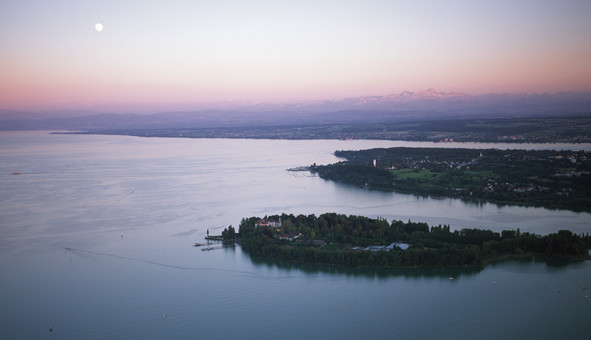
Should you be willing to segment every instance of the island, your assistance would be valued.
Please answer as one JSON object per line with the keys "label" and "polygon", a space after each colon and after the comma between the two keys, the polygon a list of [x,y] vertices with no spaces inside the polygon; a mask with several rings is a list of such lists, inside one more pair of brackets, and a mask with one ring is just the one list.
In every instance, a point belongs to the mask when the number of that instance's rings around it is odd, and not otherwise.
{"label": "island", "polygon": [[449,148],[419,148],[395,147],[353,151],[335,151],[335,155],[346,160],[330,165],[312,165],[307,169],[321,178],[372,189],[401,192],[434,197],[454,197],[469,200],[566,209],[577,211],[591,211],[591,153],[587,151],[519,150]]}
{"label": "island", "polygon": [[490,262],[517,257],[546,256],[558,257],[570,261],[590,260],[591,238],[589,234],[578,235],[564,229],[544,236],[518,230],[504,230],[500,233],[488,230],[474,229],[451,230],[449,225],[430,226],[425,223],[396,221],[389,222],[385,219],[333,213],[326,213],[319,216],[284,214],[280,215],[244,218],[240,222],[239,230],[236,240],[242,245],[242,249],[253,256],[304,263],[358,267],[402,268],[431,267],[483,267]]}

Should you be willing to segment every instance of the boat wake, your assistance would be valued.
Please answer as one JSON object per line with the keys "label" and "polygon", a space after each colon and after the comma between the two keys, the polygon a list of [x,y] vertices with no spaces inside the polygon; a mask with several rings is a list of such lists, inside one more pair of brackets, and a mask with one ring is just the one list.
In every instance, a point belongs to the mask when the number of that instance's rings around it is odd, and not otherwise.
{"label": "boat wake", "polygon": [[238,271],[226,269],[217,268],[197,267],[191,267],[174,265],[150,260],[117,255],[116,254],[104,253],[86,250],[65,247],[66,251],[80,256],[91,255],[101,256],[105,257],[109,257],[121,260],[143,263],[169,268],[182,270],[205,271],[213,271],[235,273],[240,274],[255,275],[249,272],[243,271]]}

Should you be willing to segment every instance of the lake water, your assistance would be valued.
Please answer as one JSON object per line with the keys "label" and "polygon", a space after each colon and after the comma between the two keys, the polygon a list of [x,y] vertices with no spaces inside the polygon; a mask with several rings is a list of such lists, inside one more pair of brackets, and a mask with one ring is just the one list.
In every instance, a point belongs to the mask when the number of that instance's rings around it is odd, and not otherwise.
{"label": "lake water", "polygon": [[[346,141],[326,140],[304,141],[142,138],[119,136],[51,135],[46,132],[0,132],[0,311],[2,339],[30,339],[47,338],[250,338],[254,339],[299,338],[341,339],[346,338],[582,338],[591,333],[591,262],[564,265],[539,258],[499,263],[480,270],[369,270],[291,264],[251,258],[234,245],[206,252],[190,245],[202,241],[208,230],[215,235],[232,223],[237,228],[241,218],[284,213],[304,214],[332,212],[450,225],[454,229],[471,227],[528,231],[542,234],[568,229],[578,233],[591,231],[591,214],[560,210],[467,203],[454,199],[432,199],[403,194],[376,192],[322,180],[305,172],[287,172],[287,168],[335,162],[334,150],[398,146],[548,148],[544,145],[440,144],[381,141]],[[558,149],[591,149],[590,145],[552,145]]]}

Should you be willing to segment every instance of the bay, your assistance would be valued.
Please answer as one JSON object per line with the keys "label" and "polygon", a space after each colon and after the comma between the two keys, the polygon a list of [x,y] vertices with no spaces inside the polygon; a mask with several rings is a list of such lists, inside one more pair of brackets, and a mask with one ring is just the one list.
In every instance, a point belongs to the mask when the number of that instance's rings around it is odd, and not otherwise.
{"label": "bay", "polygon": [[498,263],[481,270],[362,270],[294,264],[253,259],[233,245],[207,252],[190,245],[202,241],[207,231],[215,235],[231,224],[237,227],[242,217],[287,213],[316,214],[332,212],[451,225],[452,229],[473,227],[497,230],[516,229],[544,234],[567,228],[577,233],[591,230],[591,214],[540,208],[468,203],[455,199],[433,199],[404,194],[371,191],[323,180],[306,172],[288,172],[286,168],[335,162],[334,150],[402,146],[423,147],[546,148],[591,150],[589,145],[432,144],[389,141],[173,139],[83,135],[53,135],[46,132],[0,132],[0,267],[4,275],[0,283],[0,316],[5,322],[0,331],[0,338],[27,339],[50,335],[63,338],[287,338],[347,338],[373,336],[411,338],[533,338],[582,337],[590,331],[591,299],[585,297],[591,287],[591,264],[587,262],[567,265],[536,259]]}

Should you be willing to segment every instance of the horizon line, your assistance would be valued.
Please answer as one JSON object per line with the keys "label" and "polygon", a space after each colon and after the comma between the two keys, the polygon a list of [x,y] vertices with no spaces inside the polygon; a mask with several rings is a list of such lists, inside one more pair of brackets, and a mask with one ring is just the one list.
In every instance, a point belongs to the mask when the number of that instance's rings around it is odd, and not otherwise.
{"label": "horizon line", "polygon": [[[577,91],[565,90],[552,92],[548,91],[538,92],[539,91],[528,92],[524,91],[514,92],[490,92],[478,94],[474,94],[469,92],[453,91],[439,91],[433,88],[428,88],[424,90],[405,90],[398,93],[392,92],[387,94],[379,95],[370,94],[353,96],[341,97],[334,99],[315,99],[284,102],[261,101],[228,100],[201,102],[194,102],[159,104],[149,103],[118,103],[96,104],[95,108],[89,107],[38,108],[7,108],[0,104],[0,112],[9,111],[19,113],[72,113],[76,112],[98,114],[137,114],[141,115],[163,113],[182,113],[194,111],[215,110],[234,110],[250,108],[253,109],[266,106],[279,108],[302,105],[301,106],[329,103],[336,103],[347,100],[367,98],[384,98],[400,96],[407,94],[435,93],[443,96],[447,95],[464,96],[471,98],[494,95],[523,95],[528,96],[570,94],[591,95],[591,90],[587,91]],[[119,104],[123,108],[119,109],[101,109],[98,107],[118,106]],[[136,109],[126,109],[123,107],[136,107]],[[447,99],[434,97],[433,99]],[[416,98],[413,100],[419,100],[422,98]]]}

